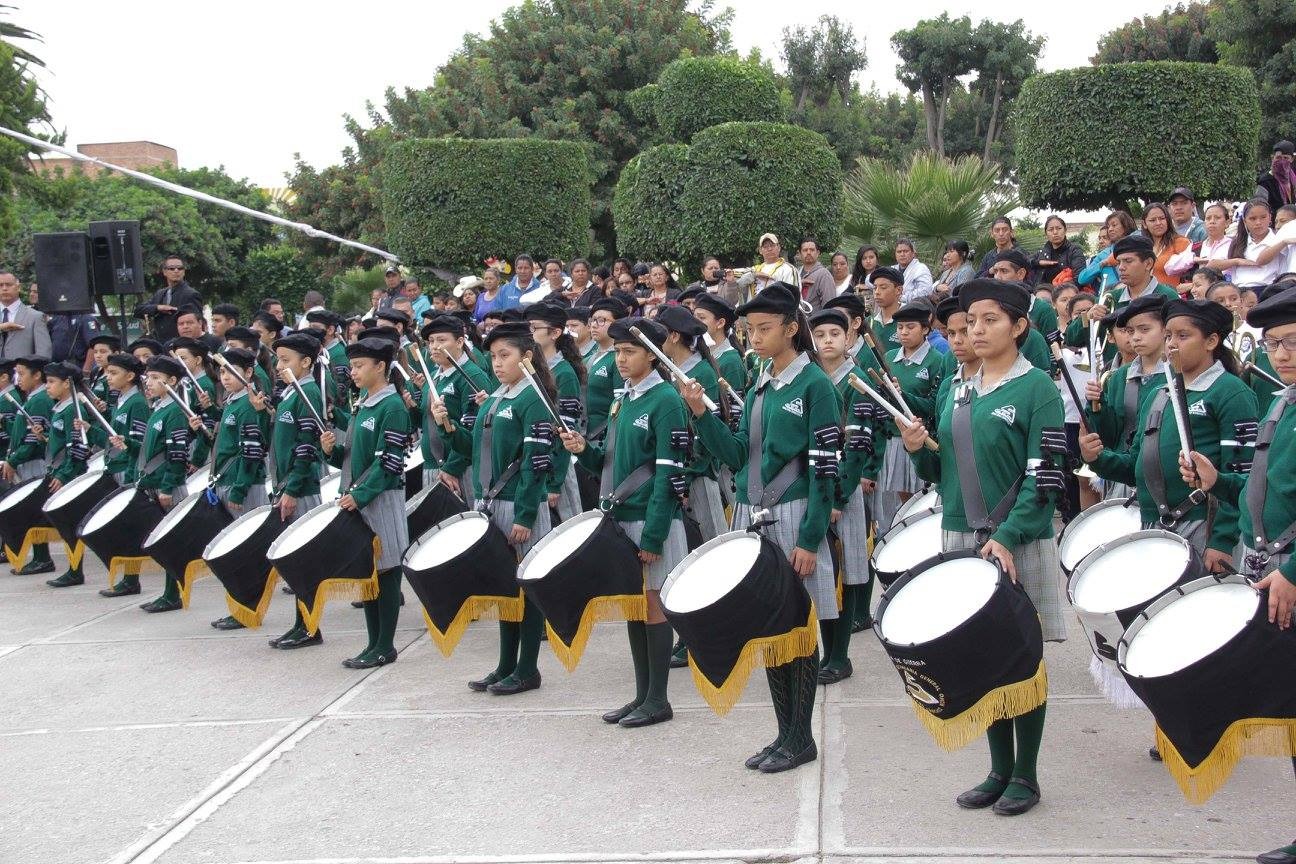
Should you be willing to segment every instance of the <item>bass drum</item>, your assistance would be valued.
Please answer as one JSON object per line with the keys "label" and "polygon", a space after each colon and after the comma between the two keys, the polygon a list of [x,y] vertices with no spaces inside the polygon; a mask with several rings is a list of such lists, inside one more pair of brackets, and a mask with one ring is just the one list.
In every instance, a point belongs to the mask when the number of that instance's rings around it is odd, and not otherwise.
{"label": "bass drum", "polygon": [[341,471],[337,469],[332,469],[320,479],[320,497],[322,502],[328,502],[335,501],[340,497]]}
{"label": "bass drum", "polygon": [[181,604],[187,609],[193,582],[198,577],[203,565],[201,550],[227,526],[233,521],[232,515],[214,493],[204,489],[188,496],[167,513],[144,541],[141,548],[168,572],[180,578]]}
{"label": "bass drum", "polygon": [[12,489],[0,499],[0,540],[3,544],[5,555],[14,569],[21,567],[33,544],[49,542],[59,537],[50,525],[43,508],[50,496],[48,477],[40,476],[23,482]]}
{"label": "bass drum", "polygon": [[416,446],[406,453],[404,474],[405,480],[405,495],[407,502],[423,490],[423,473],[424,459],[421,448]]}
{"label": "bass drum", "polygon": [[106,460],[107,456],[106,451],[100,450],[91,456],[87,463],[87,472],[92,472],[105,470],[106,466]]}
{"label": "bass drum", "polygon": [[326,600],[341,596],[367,601],[377,598],[377,537],[357,511],[341,509],[334,500],[314,508],[298,518],[270,546],[266,556],[296,596],[308,632],[313,635],[317,630]]}
{"label": "bass drum", "polygon": [[163,509],[157,501],[134,486],[128,486],[111,493],[91,509],[78,526],[77,533],[87,548],[97,556],[108,568],[109,585],[114,583],[115,561],[142,560],[148,557],[141,546],[163,517]]}
{"label": "bass drum", "polygon": [[187,477],[185,481],[186,495],[192,495],[207,488],[210,480],[210,466],[204,464]]}
{"label": "bass drum", "polygon": [[467,510],[465,503],[444,484],[438,481],[425,488],[407,501],[405,509],[407,521],[408,537],[419,538],[436,525],[449,517]]}
{"label": "bass drum", "polygon": [[929,558],[942,549],[941,525],[942,511],[939,505],[929,510],[918,511],[899,521],[875,544],[871,558],[871,565],[879,580],[884,586],[888,586],[897,580],[901,574]]}
{"label": "bass drum", "polygon": [[245,513],[222,530],[203,550],[202,557],[208,568],[226,590],[226,600],[231,616],[247,627],[259,627],[264,619],[277,579],[271,577],[273,569],[266,555],[271,545],[289,525],[283,521],[277,508],[265,505]]}
{"label": "bass drum", "polygon": [[925,510],[934,510],[940,506],[941,501],[938,489],[933,486],[929,486],[923,491],[911,497],[899,507],[894,516],[888,530],[907,518]]}
{"label": "bass drum", "polygon": [[69,551],[69,564],[73,567],[79,566],[85,548],[77,534],[77,527],[88,512],[97,504],[119,487],[112,474],[104,470],[86,472],[68,482],[48,499],[43,508],[49,522],[59,534]]}

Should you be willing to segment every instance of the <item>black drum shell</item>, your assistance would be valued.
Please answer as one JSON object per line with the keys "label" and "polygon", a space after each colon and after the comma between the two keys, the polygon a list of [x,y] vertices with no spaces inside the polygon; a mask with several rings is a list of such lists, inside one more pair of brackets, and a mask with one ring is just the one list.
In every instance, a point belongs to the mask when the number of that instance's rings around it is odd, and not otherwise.
{"label": "black drum shell", "polygon": [[28,531],[33,528],[50,527],[50,523],[42,509],[45,502],[51,494],[48,488],[49,482],[47,477],[42,476],[27,480],[13,487],[4,497],[14,494],[25,487],[32,487],[33,491],[21,497],[21,501],[5,511],[0,519],[0,541],[13,552],[19,550]]}
{"label": "black drum shell", "polygon": [[[190,510],[165,534],[142,550],[170,573],[181,575],[191,562],[201,559],[203,548],[233,521],[233,516],[218,498],[214,504],[209,500],[207,490],[192,493],[191,498],[196,497],[196,501]],[[190,499],[174,505],[179,508]]]}
{"label": "black drum shell", "polygon": [[240,544],[222,555],[204,558],[207,567],[220,582],[233,600],[246,609],[257,609],[272,567],[266,556],[270,546],[291,523],[285,523],[280,516],[278,509],[270,505],[264,505],[246,513],[230,524],[245,520],[262,519],[256,530]]}
{"label": "black drum shell", "polygon": [[120,487],[111,473],[105,470],[101,472],[99,477],[77,495],[58,508],[46,511],[47,520],[69,547],[75,546],[78,541],[77,527],[86,515],[101,501]]}
{"label": "black drum shell", "polygon": [[[315,537],[289,554],[271,559],[271,563],[284,581],[307,608],[314,608],[316,595],[320,586],[326,581],[336,579],[365,580],[372,576],[374,568],[374,533],[357,511],[340,509],[336,504],[324,504],[337,509],[339,515],[328,523],[326,537]],[[304,514],[288,530],[300,530],[309,514]]]}
{"label": "black drum shell", "polygon": [[420,538],[439,523],[453,515],[464,512],[468,509],[463,500],[449,489],[446,485],[438,481],[409,497],[406,506],[408,538]]}
{"label": "black drum shell", "polygon": [[405,576],[438,632],[446,633],[469,597],[498,597],[502,599],[515,599],[518,594],[516,554],[501,530],[487,519],[487,530],[477,541],[454,557],[438,565],[424,569],[415,568],[408,563],[420,546],[431,540],[441,528],[465,517],[457,514],[442,520],[418,539],[406,553],[401,565]]}
{"label": "black drum shell", "polygon": [[120,490],[105,497],[88,512],[78,525],[77,534],[88,549],[107,565],[114,558],[139,558],[148,557],[141,546],[165,514],[156,499],[135,488],[122,487],[131,491],[132,498],[122,512],[113,521],[88,535],[84,530],[85,525],[91,521],[98,509],[118,495],[127,493]]}

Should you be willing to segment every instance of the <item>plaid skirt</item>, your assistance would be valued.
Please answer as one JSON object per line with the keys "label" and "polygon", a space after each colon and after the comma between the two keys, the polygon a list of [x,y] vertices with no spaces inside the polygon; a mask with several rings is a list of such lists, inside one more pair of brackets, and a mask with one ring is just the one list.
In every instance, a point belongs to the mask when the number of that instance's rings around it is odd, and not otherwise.
{"label": "plaid skirt", "polygon": [[686,510],[691,517],[698,522],[702,538],[704,542],[728,531],[728,522],[725,515],[725,508],[718,482],[705,476],[697,476],[691,482],[689,488],[689,502]]}
{"label": "plaid skirt", "polygon": [[583,508],[581,500],[579,487],[575,472],[575,460],[573,459],[564,478],[559,494],[558,502],[555,508],[561,523],[583,512]]}
{"label": "plaid skirt", "polygon": [[[675,518],[671,521],[668,534],[663,544],[660,560],[644,566],[644,577],[646,590],[660,591],[670,573],[688,554],[687,543],[682,519]],[[618,520],[618,524],[637,545],[640,541],[645,523],[641,521],[626,522]]]}
{"label": "plaid skirt", "polygon": [[[519,560],[526,555],[537,542],[551,531],[551,521],[549,509],[542,501],[532,526],[531,534],[527,541],[521,544],[513,544]],[[506,538],[510,535],[514,522],[514,502],[497,498],[492,504],[491,522],[503,532]],[[479,498],[475,503],[475,509],[481,510],[485,502]]]}
{"label": "plaid skirt", "polygon": [[[422,470],[423,488],[427,488],[439,481],[439,477],[442,469],[425,467]],[[466,485],[467,480],[466,475],[451,475],[459,482],[461,490],[470,490],[472,486]]]}
{"label": "plaid skirt", "polygon": [[871,496],[870,507],[872,516],[877,526],[877,536],[882,538],[891,527],[892,523],[902,504],[897,492],[883,490],[881,484],[877,483]]}
{"label": "plaid skirt", "polygon": [[1105,500],[1123,500],[1127,499],[1134,494],[1134,489],[1126,484],[1120,483],[1113,481],[1104,481],[1105,487],[1103,496]]}
{"label": "plaid skirt", "polygon": [[[1056,539],[1048,536],[1011,549],[1019,582],[1034,605],[1040,618],[1044,641],[1064,642],[1067,634],[1066,621],[1070,608],[1063,591],[1060,576],[1061,570]],[[958,532],[942,530],[942,551],[959,551],[977,548],[976,535],[971,532]]]}
{"label": "plaid skirt", "polygon": [[15,466],[16,478],[14,486],[20,485],[34,478],[42,476],[46,473],[47,463],[44,457],[26,462],[20,465]]}
{"label": "plaid skirt", "polygon": [[717,464],[716,469],[716,482],[720,491],[723,507],[727,509],[736,505],[736,485],[733,472],[727,465]]}
{"label": "plaid skirt", "polygon": [[[816,566],[812,574],[801,581],[815,604],[818,618],[822,620],[835,620],[838,616],[835,577],[828,540],[826,536],[817,549]],[[769,510],[770,517],[776,521],[762,532],[789,557],[796,546],[800,523],[807,509],[807,504],[804,498],[775,505]],[[751,521],[751,505],[735,504],[733,530],[745,530]]]}
{"label": "plaid skirt", "polygon": [[[248,488],[239,513],[245,513],[269,503],[269,496],[263,483],[257,483]],[[217,486],[214,491],[222,502],[228,504],[229,486]]]}
{"label": "plaid skirt", "polygon": [[887,442],[878,483],[879,488],[892,492],[916,492],[922,489],[922,481],[918,478],[913,460],[905,448],[901,439],[895,438]]}
{"label": "plaid skirt", "polygon": [[1173,528],[1167,529],[1158,522],[1143,523],[1141,527],[1145,530],[1157,529],[1168,530],[1182,538],[1188,542],[1199,555],[1204,555],[1210,534],[1209,529],[1209,523],[1205,520],[1183,521]]}
{"label": "plaid skirt", "polygon": [[381,493],[359,511],[363,519],[379,538],[381,542],[381,553],[376,566],[380,572],[399,566],[406,550],[409,545],[407,520],[405,512],[405,498],[403,489],[391,489]]}
{"label": "plaid skirt", "polygon": [[868,546],[868,522],[863,491],[857,484],[836,524],[842,547],[841,562],[844,585],[863,585],[868,583],[870,576]]}

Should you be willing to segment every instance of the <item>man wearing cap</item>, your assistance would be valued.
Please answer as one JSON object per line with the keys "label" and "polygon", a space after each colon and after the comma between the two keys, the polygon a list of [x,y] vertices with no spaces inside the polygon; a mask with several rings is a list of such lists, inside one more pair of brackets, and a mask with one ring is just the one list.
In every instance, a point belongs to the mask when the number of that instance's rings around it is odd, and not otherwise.
{"label": "man wearing cap", "polygon": [[389,307],[392,300],[396,297],[402,295],[404,284],[404,280],[398,266],[394,263],[389,263],[385,270],[384,277],[384,294],[376,302],[372,311],[376,312]]}
{"label": "man wearing cap", "polygon": [[1293,155],[1296,151],[1296,146],[1290,140],[1281,140],[1274,145],[1272,154],[1270,170],[1260,175],[1253,196],[1266,199],[1271,213],[1276,213],[1281,206],[1296,203],[1296,172],[1293,168]]}
{"label": "man wearing cap", "polygon": [[820,251],[816,239],[812,237],[805,237],[800,244],[801,272],[799,283],[803,300],[809,303],[813,312],[824,308],[825,303],[837,295],[836,282],[830,270],[819,263]]}
{"label": "man wearing cap", "polygon": [[[782,257],[781,242],[775,233],[768,232],[760,236],[758,247],[762,261],[736,280],[744,297],[750,297],[774,282],[782,282],[792,285],[800,285],[800,280],[796,269]],[[734,276],[732,270],[725,270],[725,280],[732,280]]]}
{"label": "man wearing cap", "polygon": [[1207,238],[1204,221],[1197,215],[1195,203],[1191,188],[1184,186],[1176,187],[1168,201],[1174,229],[1181,236],[1187,237],[1192,243],[1199,243]]}
{"label": "man wearing cap", "polygon": [[1154,293],[1164,296],[1168,302],[1180,299],[1174,288],[1156,281],[1153,271],[1156,259],[1151,240],[1143,236],[1138,235],[1123,238],[1112,247],[1121,282],[1104,296],[1099,298],[1100,303],[1089,310],[1090,321],[1100,321],[1113,311],[1120,311],[1135,298]]}

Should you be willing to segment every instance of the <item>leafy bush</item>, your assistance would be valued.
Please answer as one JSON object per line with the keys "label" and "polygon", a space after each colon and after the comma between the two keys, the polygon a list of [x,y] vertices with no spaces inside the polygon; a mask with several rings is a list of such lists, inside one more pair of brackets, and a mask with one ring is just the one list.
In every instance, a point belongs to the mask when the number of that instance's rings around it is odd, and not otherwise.
{"label": "leafy bush", "polygon": [[1028,206],[1097,210],[1128,199],[1164,200],[1176,185],[1191,186],[1198,199],[1245,197],[1254,187],[1253,159],[1259,143],[1260,115],[1256,85],[1249,70],[1209,64],[1170,62],[1145,62],[1072,69],[1032,76],[1024,85],[1015,107],[1018,177],[1023,202]]}
{"label": "leafy bush", "polygon": [[680,206],[688,171],[689,145],[667,144],[648,149],[631,160],[623,171],[616,188],[612,203],[619,248],[649,259],[674,259],[685,242],[686,227],[681,218]]}
{"label": "leafy bush", "polygon": [[718,124],[734,121],[783,121],[785,112],[780,99],[780,89],[771,71],[761,65],[726,57],[689,57],[674,61],[663,70],[654,91],[642,96],[652,101],[658,123],[670,141],[688,142],[700,131]]}
{"label": "leafy bush", "polygon": [[252,250],[246,258],[245,270],[248,286],[242,293],[230,299],[246,312],[256,311],[264,298],[273,297],[282,302],[289,322],[294,321],[303,310],[303,300],[307,291],[316,290],[323,292],[328,303],[330,287],[319,280],[317,268],[297,248],[287,245],[265,245]]}
{"label": "leafy bush", "polygon": [[525,251],[539,258],[553,256],[566,260],[586,252],[590,245],[590,171],[585,149],[573,142],[530,139],[409,139],[390,146],[383,164],[382,207],[389,248],[407,264],[465,270],[478,267],[484,258],[494,255],[508,258]]}

